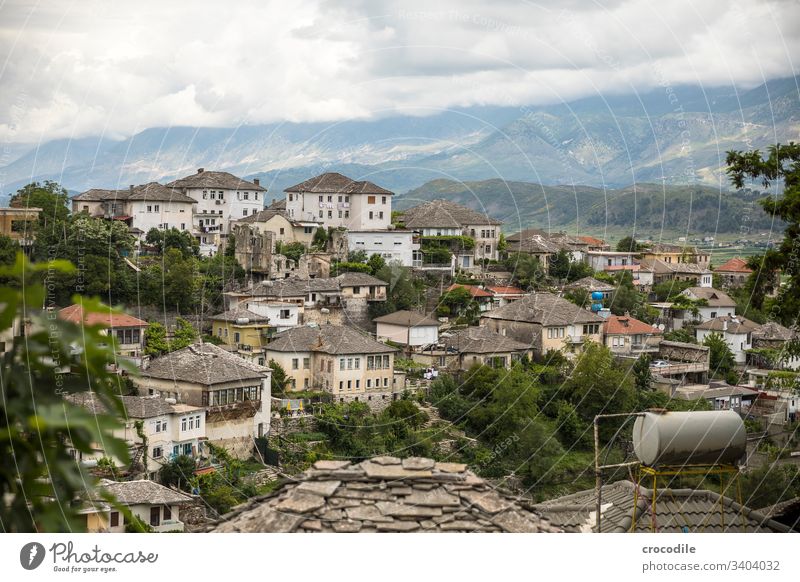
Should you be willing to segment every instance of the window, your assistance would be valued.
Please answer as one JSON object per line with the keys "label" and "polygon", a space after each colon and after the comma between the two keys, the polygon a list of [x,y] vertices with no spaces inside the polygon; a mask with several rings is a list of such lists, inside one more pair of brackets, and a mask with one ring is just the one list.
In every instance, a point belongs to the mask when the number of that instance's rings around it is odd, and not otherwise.
{"label": "window", "polygon": [[339,363],[339,367],[340,371],[344,371],[345,369],[345,360],[344,358],[340,358]]}
{"label": "window", "polygon": [[333,214],[332,210],[329,210],[328,213],[328,217],[329,219],[333,218]]}
{"label": "window", "polygon": [[181,431],[187,431],[187,418],[183,417],[181,421]]}
{"label": "window", "polygon": [[599,324],[586,324],[584,325],[583,326],[583,334],[586,335],[590,335],[599,333]]}
{"label": "window", "polygon": [[353,358],[347,358],[347,369],[349,370],[353,369]]}
{"label": "window", "polygon": [[360,380],[357,379],[355,384],[355,388],[358,389],[360,388]]}
{"label": "window", "polygon": [[[192,447],[191,443],[187,443],[183,445],[183,454],[189,456],[193,455],[192,454]],[[166,514],[166,507],[165,510],[165,514],[164,519],[168,519],[167,515]]]}
{"label": "window", "polygon": [[382,198],[382,204],[386,204],[387,202],[387,198],[388,197],[384,196]]}
{"label": "window", "polygon": [[370,204],[375,204],[376,202],[376,197],[374,196],[368,196],[367,203]]}
{"label": "window", "polygon": [[303,369],[307,370],[310,369],[310,358],[308,357],[304,357],[303,360]]}
{"label": "window", "polygon": [[349,218],[349,216],[350,214],[348,210],[345,210],[345,219]]}
{"label": "window", "polygon": [[565,328],[561,327],[556,328],[547,328],[547,335],[548,339],[556,339],[563,338],[565,334]]}
{"label": "window", "polygon": [[313,228],[314,227],[304,227],[304,234],[312,234]]}
{"label": "window", "polygon": [[354,359],[354,369],[356,369],[356,370],[360,369],[360,357],[359,359],[358,357]]}
{"label": "window", "polygon": [[366,386],[367,388],[371,388],[371,379],[367,379]]}
{"label": "window", "polygon": [[360,286],[357,286],[353,287],[353,294],[356,295],[360,294]]}
{"label": "window", "polygon": [[299,359],[297,358],[293,358],[292,361],[292,369],[295,370],[299,369]]}
{"label": "window", "polygon": [[284,235],[285,234],[285,230],[282,226],[279,230],[280,235]]}
{"label": "window", "polygon": [[181,223],[180,228],[181,230],[185,230],[185,223]]}
{"label": "window", "polygon": [[152,212],[152,205],[147,205],[147,213]]}
{"label": "window", "polygon": [[212,200],[216,199],[216,192],[214,191],[213,190],[210,194],[210,199]]}
{"label": "window", "polygon": [[388,355],[384,355],[383,358],[383,366],[386,370],[387,369],[390,367],[390,356]]}
{"label": "window", "polygon": [[242,215],[246,217],[248,214],[246,207],[244,210],[243,208]]}
{"label": "window", "polygon": [[374,214],[371,210],[369,213],[369,219],[372,220],[374,215]]}
{"label": "window", "polygon": [[[164,521],[171,520],[171,508],[167,505],[166,504],[163,508],[163,517]],[[190,449],[188,454],[192,453],[191,452],[191,445],[187,445]]]}
{"label": "window", "polygon": [[243,199],[245,200],[249,200],[249,193],[247,192],[246,191],[243,195]]}
{"label": "window", "polygon": [[383,382],[383,386],[386,387],[388,386],[388,378],[384,377]]}
{"label": "window", "polygon": [[324,214],[323,210],[320,210],[319,213],[319,218],[324,218]]}
{"label": "window", "polygon": [[343,211],[341,210],[339,210],[338,213],[338,218],[340,218],[341,219],[343,215]]}
{"label": "window", "polygon": [[235,343],[239,343],[240,339],[240,334],[239,332],[235,332],[234,335],[234,341]]}
{"label": "window", "polygon": [[343,389],[343,381],[340,381],[339,384],[339,390],[342,391]]}
{"label": "window", "polygon": [[374,356],[367,356],[367,369],[370,370],[374,369]]}
{"label": "window", "polygon": [[293,201],[293,194],[290,193],[288,196],[288,201],[291,202]]}
{"label": "window", "polygon": [[155,459],[160,458],[163,456],[163,450],[161,446],[158,446],[153,448],[151,457]]}
{"label": "window", "polygon": [[711,312],[710,314],[710,318],[712,319],[717,317],[717,312]]}
{"label": "window", "polygon": [[322,203],[323,203],[324,199],[323,196],[320,195],[318,198],[319,198],[319,202]]}
{"label": "window", "polygon": [[160,507],[151,507],[150,512],[150,526],[160,526]]}
{"label": "window", "polygon": [[288,309],[281,309],[280,312],[280,319],[289,319],[290,317],[290,310]]}
{"label": "window", "polygon": [[207,199],[208,197],[208,195],[207,191],[203,191],[203,199]]}
{"label": "window", "polygon": [[110,514],[110,525],[111,527],[115,527],[119,526],[119,516],[120,516],[119,512],[113,511]]}
{"label": "window", "polygon": [[188,426],[189,430],[193,430],[194,428],[194,417],[189,417],[188,420]]}

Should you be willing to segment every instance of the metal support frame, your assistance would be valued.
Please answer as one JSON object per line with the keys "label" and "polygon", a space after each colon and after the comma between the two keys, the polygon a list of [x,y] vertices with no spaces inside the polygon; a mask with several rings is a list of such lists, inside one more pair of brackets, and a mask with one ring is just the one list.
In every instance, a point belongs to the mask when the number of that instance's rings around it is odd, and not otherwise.
{"label": "metal support frame", "polygon": [[[719,503],[720,515],[723,529],[725,525],[725,511],[723,499],[728,488],[735,482],[736,486],[736,500],[740,507],[739,513],[744,517],[742,510],[741,485],[739,479],[740,471],[738,467],[733,465],[688,465],[655,467],[640,465],[639,474],[634,492],[634,504],[630,532],[634,532],[636,528],[639,497],[639,487],[644,479],[648,477],[652,478],[651,521],[651,532],[655,533],[657,525],[656,521],[658,492],[658,477],[698,475],[703,476],[716,474],[720,476],[721,488]],[[726,486],[724,479],[724,475],[733,475]],[[742,527],[744,532],[746,523],[743,519]]]}

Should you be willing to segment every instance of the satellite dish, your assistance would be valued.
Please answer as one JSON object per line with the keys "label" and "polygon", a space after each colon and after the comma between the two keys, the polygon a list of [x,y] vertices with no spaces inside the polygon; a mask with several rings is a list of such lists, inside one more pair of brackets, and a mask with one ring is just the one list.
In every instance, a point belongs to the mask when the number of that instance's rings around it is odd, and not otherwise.
{"label": "satellite dish", "polygon": [[659,323],[657,326],[657,327],[659,330],[664,331],[666,326],[662,323]]}

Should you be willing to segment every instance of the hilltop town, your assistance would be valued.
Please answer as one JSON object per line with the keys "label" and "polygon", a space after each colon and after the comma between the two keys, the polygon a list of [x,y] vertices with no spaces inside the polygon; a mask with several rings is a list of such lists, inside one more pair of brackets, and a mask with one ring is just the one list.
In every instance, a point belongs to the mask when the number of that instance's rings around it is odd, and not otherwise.
{"label": "hilltop town", "polygon": [[[32,184],[20,190],[3,213],[2,260],[10,266],[20,251],[35,265],[62,258],[78,266],[77,272],[47,273],[42,304],[14,319],[1,338],[3,353],[42,330],[34,314],[97,332],[114,354],[104,365],[122,406],[90,390],[65,391],[75,422],[85,413],[118,419],[112,435],[125,445],[112,450],[101,440],[65,443],[73,461],[100,480],[97,489],[77,495],[81,523],[88,531],[401,531],[587,531],[594,480],[591,426],[596,415],[649,410],[737,412],[749,432],[742,476],[749,531],[785,531],[795,526],[800,496],[797,375],[800,362],[797,328],[771,315],[770,306],[783,301],[782,270],[743,256],[715,264],[708,249],[627,238],[612,246],[600,238],[534,229],[512,230],[488,213],[440,198],[400,211],[393,209],[393,192],[375,183],[330,172],[311,177],[276,195],[261,184],[221,171],[199,168],[196,173],[164,184],[154,182],[117,190],[93,188],[70,198],[57,183]],[[708,515],[724,504],[736,516],[731,493],[705,477],[680,482],[685,499],[700,508],[688,517],[677,512],[664,519],[662,531],[705,528]],[[67,360],[55,362],[59,378],[71,379],[88,365],[94,346],[76,334]],[[608,476],[608,495],[635,506],[629,474],[621,468]],[[629,435],[600,434],[611,460],[621,464],[630,459]],[[625,531],[625,515],[620,516],[601,531]],[[126,511],[108,503],[98,491],[113,495]],[[406,483],[385,493],[386,479]],[[79,296],[97,296],[104,303],[84,302]],[[297,513],[295,520],[271,508]]]}

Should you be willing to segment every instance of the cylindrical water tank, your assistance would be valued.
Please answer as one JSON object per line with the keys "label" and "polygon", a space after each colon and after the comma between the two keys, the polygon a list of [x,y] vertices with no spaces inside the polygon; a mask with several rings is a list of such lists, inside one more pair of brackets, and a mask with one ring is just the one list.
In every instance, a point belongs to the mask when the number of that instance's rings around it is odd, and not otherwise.
{"label": "cylindrical water tank", "polygon": [[592,291],[591,297],[593,300],[598,301],[602,300],[604,297],[602,292],[598,291],[594,291],[593,293]]}
{"label": "cylindrical water tank", "polygon": [[633,432],[634,452],[641,463],[648,466],[698,464],[734,464],[746,454],[746,433],[743,421],[735,411],[695,411],[684,412],[646,413],[635,421]]}

